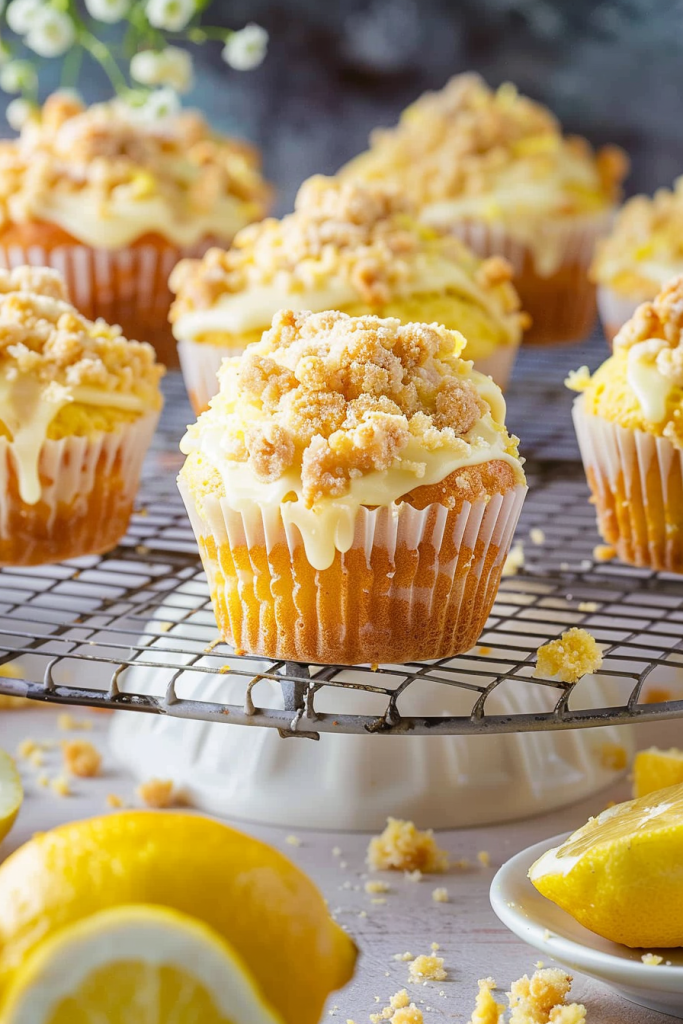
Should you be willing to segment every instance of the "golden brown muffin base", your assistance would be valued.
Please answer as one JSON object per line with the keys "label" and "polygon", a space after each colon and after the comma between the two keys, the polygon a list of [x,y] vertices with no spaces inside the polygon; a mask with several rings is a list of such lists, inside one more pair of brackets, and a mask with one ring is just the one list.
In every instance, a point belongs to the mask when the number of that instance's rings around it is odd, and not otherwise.
{"label": "golden brown muffin base", "polygon": [[588,279],[586,265],[579,262],[567,263],[549,277],[540,277],[535,270],[532,253],[526,250],[522,269],[515,274],[514,283],[520,296],[523,308],[532,318],[531,327],[523,334],[523,344],[541,345],[582,340],[590,334],[597,318],[596,287]]}
{"label": "golden brown muffin base", "polygon": [[[363,546],[354,546],[345,553],[336,552],[332,565],[323,571],[312,568],[300,543],[292,551],[284,539],[267,550],[265,545],[219,543],[211,532],[198,533],[200,552],[207,574],[220,635],[239,652],[302,662],[355,664],[418,661],[453,656],[473,647],[481,634],[498,591],[506,550],[478,536],[470,546],[457,542],[454,527],[468,499],[481,511],[488,496],[509,493],[516,484],[513,468],[503,461],[461,470],[436,487],[417,487],[405,501],[424,511],[424,523],[417,548],[400,542],[392,553],[376,539],[368,555]],[[442,506],[448,507],[444,525]]]}
{"label": "golden brown muffin base", "polygon": [[[175,263],[188,253],[158,235],[149,233],[132,242],[125,250],[130,255],[125,267],[111,263],[109,250],[93,250],[56,225],[39,222],[9,225],[0,232],[0,254],[2,265],[16,265],[9,247],[24,251],[21,261],[32,262],[31,247],[38,247],[47,252],[47,263],[64,273],[69,294],[81,313],[90,319],[104,318],[109,324],[120,324],[125,337],[148,342],[154,346],[161,362],[170,367],[178,367],[177,349],[167,319],[172,297],[168,287],[168,276]],[[67,257],[72,246],[96,255],[97,261],[75,262]],[[199,255],[211,246],[211,239],[207,239],[192,248],[190,255]],[[107,266],[108,284],[103,287],[102,266]],[[146,281],[143,301],[140,294],[139,281]],[[148,259],[150,248],[157,255],[155,260]]]}
{"label": "golden brown muffin base", "polygon": [[[7,492],[3,499],[6,506],[6,527],[0,537],[0,566],[25,566],[56,562],[88,554],[101,554],[113,548],[126,532],[133,507],[130,482],[125,479],[121,457],[117,456],[110,466],[107,453],[103,452],[96,467],[92,491],[88,495],[79,494],[69,503],[59,502],[56,508],[42,500],[34,505],[27,505],[19,495],[16,473],[10,465]],[[48,489],[52,482],[41,473],[41,485]]]}

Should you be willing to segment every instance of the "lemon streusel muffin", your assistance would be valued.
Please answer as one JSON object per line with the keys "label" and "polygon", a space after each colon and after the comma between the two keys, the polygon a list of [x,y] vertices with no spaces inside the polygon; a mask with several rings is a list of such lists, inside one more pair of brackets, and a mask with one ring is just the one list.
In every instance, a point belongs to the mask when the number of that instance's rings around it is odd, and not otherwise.
{"label": "lemon streusel muffin", "polygon": [[659,570],[683,573],[683,275],[672,280],[651,303],[644,303],[614,337],[614,354],[591,376],[586,368],[570,376],[568,385],[581,393],[574,403],[574,419],[584,464],[596,506],[600,532],[607,543],[615,547],[622,561]]}
{"label": "lemon streusel muffin", "polygon": [[152,121],[137,122],[129,106],[117,100],[86,107],[59,92],[47,100],[39,116],[28,121],[17,139],[0,141],[0,265],[9,268],[20,264],[49,265],[60,270],[79,309],[87,316],[121,324],[127,334],[155,344],[165,356],[176,355],[166,320],[171,298],[166,282],[172,268],[183,255],[200,255],[215,242],[228,244],[239,229],[264,215],[269,197],[255,152],[244,143],[216,136],[196,111]]}
{"label": "lemon streusel muffin", "polygon": [[660,189],[651,198],[643,195],[633,197],[621,208],[609,237],[599,242],[591,270],[592,279],[598,284],[598,304],[605,332],[609,342],[642,302],[653,300],[664,285],[674,276],[683,272],[683,176],[676,181],[674,190]]}
{"label": "lemon streusel muffin", "polygon": [[449,656],[469,648],[477,641],[493,603],[526,488],[516,442],[504,427],[505,404],[499,387],[459,357],[465,339],[446,328],[335,312],[280,312],[260,341],[222,365],[219,393],[180,444],[187,459],[178,481],[199,543],[221,635],[239,650],[272,657],[324,663],[396,662]]}
{"label": "lemon streusel muffin", "polygon": [[144,456],[154,431],[162,404],[158,383],[164,368],[155,362],[154,351],[148,344],[127,341],[117,328],[84,319],[67,300],[63,281],[55,270],[24,267],[0,272],[0,565],[31,565],[101,552],[114,546],[127,528]]}
{"label": "lemon streusel muffin", "polygon": [[397,127],[373,133],[370,149],[341,170],[342,177],[393,184],[419,206],[423,221],[453,231],[482,256],[503,254],[514,267],[516,286],[533,323],[526,340],[550,342],[583,337],[595,320],[595,289],[586,276],[597,237],[606,232],[628,162],[622,151],[610,146],[595,154],[584,138],[563,136],[560,124],[546,108],[521,95],[508,83],[493,92],[476,73],[453,77],[440,92],[425,94],[404,112]]}
{"label": "lemon streusel muffin", "polygon": [[467,339],[467,355],[482,372],[490,373],[499,385],[505,386],[526,320],[511,282],[512,268],[500,257],[481,261],[456,238],[419,223],[409,203],[381,186],[367,186],[316,175],[304,183],[298,194],[294,213],[280,220],[268,219],[241,232],[228,252],[212,248],[202,261],[188,260],[181,262],[171,276],[171,288],[178,296],[170,312],[186,381],[196,412],[204,409],[217,389],[216,372],[223,358],[240,353],[246,345],[260,338],[277,309],[286,308],[320,311],[336,308],[353,315],[393,316],[404,322],[436,322],[460,331]]}

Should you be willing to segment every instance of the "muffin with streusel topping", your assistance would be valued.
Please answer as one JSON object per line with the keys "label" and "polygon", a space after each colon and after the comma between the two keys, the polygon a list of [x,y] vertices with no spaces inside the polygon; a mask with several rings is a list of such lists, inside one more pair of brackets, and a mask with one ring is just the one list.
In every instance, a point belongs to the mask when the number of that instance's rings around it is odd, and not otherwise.
{"label": "muffin with streusel topping", "polygon": [[580,393],[574,404],[574,419],[583,459],[597,511],[599,530],[607,543],[614,546],[622,560],[632,565],[683,573],[683,275],[671,280],[652,301],[642,304],[615,337],[613,354],[592,376],[585,367],[570,376],[566,384]]}
{"label": "muffin with streusel topping", "polygon": [[394,184],[420,207],[422,218],[429,224],[454,231],[482,256],[503,254],[514,267],[516,285],[533,325],[525,339],[541,343],[579,339],[588,333],[595,319],[595,288],[586,277],[596,239],[607,231],[628,161],[622,151],[610,146],[595,153],[583,138],[564,136],[556,118],[546,108],[521,95],[509,82],[493,92],[477,74],[456,75],[440,92],[425,94],[404,112],[397,127],[373,133],[370,149],[342,169],[341,176]]}
{"label": "muffin with streusel topping", "polygon": [[85,316],[120,324],[126,334],[154,344],[167,362],[177,357],[166,319],[171,298],[167,285],[168,274],[181,257],[202,254],[212,244],[229,244],[238,230],[266,213],[270,192],[260,174],[258,156],[247,144],[215,135],[197,112],[189,111],[154,121],[139,122],[129,105],[117,100],[85,107],[71,97],[58,93],[49,98],[38,115],[27,122],[18,138],[0,142],[0,265],[9,268],[20,264],[49,265],[61,271],[66,278],[68,290]]}
{"label": "muffin with streusel topping", "polygon": [[0,565],[33,565],[102,552],[114,546],[127,529],[143,460],[163,405],[158,384],[164,368],[155,362],[154,350],[148,344],[125,340],[118,328],[85,319],[68,301],[63,280],[55,270],[22,267],[0,272]]}
{"label": "muffin with streusel topping", "polygon": [[621,208],[609,236],[599,242],[591,269],[591,275],[598,287],[598,305],[607,338],[611,341],[625,322],[631,318],[641,303],[654,300],[661,288],[673,277],[683,272],[683,176],[676,181],[673,191],[662,187],[651,197],[641,195],[633,197]]}
{"label": "muffin with streusel topping", "polygon": [[478,259],[455,237],[419,223],[408,201],[380,186],[368,186],[315,175],[300,188],[294,213],[280,220],[269,219],[241,231],[230,250],[211,249],[202,261],[185,260],[175,268],[169,283],[178,296],[170,312],[185,378],[195,410],[201,412],[217,389],[216,373],[223,358],[238,354],[267,329],[274,313],[281,308],[315,311],[337,309],[356,316],[370,314],[395,317],[404,322],[436,322],[460,331],[467,339],[467,355],[483,373],[489,373],[504,387],[526,322],[510,279],[513,271],[503,258]]}
{"label": "muffin with streusel topping", "polygon": [[180,444],[187,458],[178,480],[206,569],[221,636],[239,651],[306,662],[331,663],[397,662],[446,657],[470,648],[477,641],[492,605],[526,489],[517,443],[504,426],[505,405],[499,387],[459,357],[466,342],[458,333],[436,325],[403,324],[396,318],[287,311],[276,312],[271,328],[239,357],[225,360],[220,372],[220,391]]}

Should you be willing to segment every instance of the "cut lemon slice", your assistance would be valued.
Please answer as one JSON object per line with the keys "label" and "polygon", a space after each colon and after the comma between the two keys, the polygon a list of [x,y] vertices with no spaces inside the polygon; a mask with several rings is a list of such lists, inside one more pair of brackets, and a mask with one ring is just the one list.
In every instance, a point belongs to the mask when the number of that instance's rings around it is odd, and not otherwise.
{"label": "cut lemon slice", "polygon": [[23,789],[20,777],[13,759],[5,752],[0,749],[0,842],[9,833],[16,819],[23,800]]}
{"label": "cut lemon slice", "polygon": [[638,752],[633,762],[633,796],[636,798],[645,796],[657,790],[678,784],[683,782],[683,751],[677,749],[661,750],[654,747]]}
{"label": "cut lemon slice", "polygon": [[18,973],[3,1005],[2,1024],[192,1024],[282,1024],[282,1020],[265,1002],[244,962],[221,936],[200,921],[170,909],[149,905],[128,905],[95,914],[57,932],[38,946]]}
{"label": "cut lemon slice", "polygon": [[683,783],[607,809],[576,832],[560,846],[545,853],[530,869],[529,878],[538,891],[558,905],[583,925],[604,938],[633,947],[673,947],[683,945]]}

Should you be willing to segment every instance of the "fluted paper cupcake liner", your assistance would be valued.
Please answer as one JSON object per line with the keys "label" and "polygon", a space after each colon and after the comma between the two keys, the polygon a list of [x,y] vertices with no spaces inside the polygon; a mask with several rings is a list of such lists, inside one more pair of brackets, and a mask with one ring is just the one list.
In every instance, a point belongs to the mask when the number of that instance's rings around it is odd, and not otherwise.
{"label": "fluted paper cupcake liner", "polygon": [[179,358],[185,384],[194,411],[198,415],[208,408],[210,399],[219,391],[217,374],[224,359],[233,356],[239,356],[244,350],[244,346],[232,347],[221,346],[187,340],[180,340],[177,345]]}
{"label": "fluted paper cupcake liner", "polygon": [[240,651],[296,661],[326,663],[402,662],[451,656],[471,648],[480,637],[498,589],[501,574],[526,492],[524,485],[453,511],[434,503],[419,511],[404,503],[397,506],[359,510],[352,547],[344,554],[337,552],[330,568],[316,571],[309,563],[298,528],[284,524],[279,508],[252,507],[248,513],[235,512],[224,499],[209,495],[201,499],[201,510],[182,478],[178,483],[197,538],[221,634]]}
{"label": "fluted paper cupcake liner", "polygon": [[679,573],[683,573],[683,453],[666,438],[621,426],[586,412],[582,395],[574,403],[573,416],[583,462],[595,502],[600,532],[606,543],[615,547],[620,558],[631,565]]}
{"label": "fluted paper cupcake liner", "polygon": [[590,333],[596,317],[596,289],[587,276],[597,240],[608,230],[613,214],[609,213],[589,217],[576,218],[568,222],[548,220],[538,225],[537,239],[539,246],[545,247],[549,255],[544,264],[536,259],[531,248],[509,234],[504,225],[472,220],[464,220],[450,225],[450,229],[481,257],[503,255],[514,268],[514,284],[520,296],[523,308],[532,317],[532,325],[524,335],[524,342],[541,343],[577,340]]}
{"label": "fluted paper cupcake liner", "polygon": [[167,319],[172,297],[168,287],[169,275],[178,261],[187,256],[201,256],[209,246],[209,241],[184,249],[171,245],[143,245],[115,250],[95,249],[79,244],[58,245],[52,248],[35,245],[0,245],[0,269],[11,269],[25,264],[51,267],[63,274],[71,300],[82,314],[91,319],[102,318],[111,324],[119,324],[127,338],[148,342],[154,346],[163,362],[169,365],[177,365],[175,345]]}
{"label": "fluted paper cupcake liner", "polygon": [[640,304],[647,300],[643,298],[639,299],[625,296],[605,285],[599,285],[597,291],[597,301],[600,317],[607,340],[611,343],[620,329],[633,315]]}
{"label": "fluted paper cupcake liner", "polygon": [[0,565],[27,565],[60,560],[107,550],[114,546],[126,531],[138,486],[143,461],[158,422],[158,413],[153,412],[112,432],[100,432],[90,437],[71,436],[58,440],[45,440],[40,454],[39,469],[41,496],[35,505],[26,504],[19,495],[16,466],[12,443],[5,438],[0,438]]}

